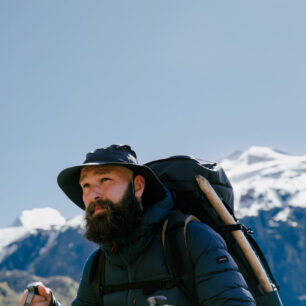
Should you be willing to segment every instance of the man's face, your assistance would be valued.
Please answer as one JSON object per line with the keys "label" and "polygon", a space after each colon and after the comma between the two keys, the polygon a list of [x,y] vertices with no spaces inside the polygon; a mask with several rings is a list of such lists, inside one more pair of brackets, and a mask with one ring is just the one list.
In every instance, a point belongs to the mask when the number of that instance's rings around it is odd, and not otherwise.
{"label": "man's face", "polygon": [[[121,166],[116,166],[102,165],[100,166],[91,166],[83,167],[81,171],[79,184],[80,183],[83,193],[83,201],[87,210],[91,202],[99,200],[109,200],[115,203],[121,200],[123,195],[127,188],[128,184],[132,181],[133,177],[132,171],[126,168]],[[102,212],[98,207],[95,213]]]}
{"label": "man's face", "polygon": [[80,182],[83,192],[83,199],[86,209],[86,238],[94,242],[99,243],[111,242],[118,239],[127,237],[136,227],[139,223],[142,215],[142,207],[141,202],[135,194],[132,182],[133,178],[132,171],[126,168],[118,166],[93,166],[91,167],[84,167],[81,172],[80,178]]}

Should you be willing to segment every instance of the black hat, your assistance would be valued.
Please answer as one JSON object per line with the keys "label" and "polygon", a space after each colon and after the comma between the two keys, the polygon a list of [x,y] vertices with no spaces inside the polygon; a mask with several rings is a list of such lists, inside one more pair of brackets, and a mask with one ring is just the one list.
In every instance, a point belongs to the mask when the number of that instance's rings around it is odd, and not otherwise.
{"label": "black hat", "polygon": [[163,199],[166,195],[165,191],[161,182],[148,166],[138,165],[136,153],[127,145],[112,145],[108,147],[96,149],[95,151],[87,153],[86,158],[83,164],[65,169],[59,173],[57,180],[59,186],[72,201],[82,209],[86,209],[82,197],[82,190],[79,181],[81,168],[85,166],[106,165],[116,165],[123,166],[132,170],[135,175],[140,174],[145,178],[146,183],[144,192],[142,198],[144,205],[151,205]]}

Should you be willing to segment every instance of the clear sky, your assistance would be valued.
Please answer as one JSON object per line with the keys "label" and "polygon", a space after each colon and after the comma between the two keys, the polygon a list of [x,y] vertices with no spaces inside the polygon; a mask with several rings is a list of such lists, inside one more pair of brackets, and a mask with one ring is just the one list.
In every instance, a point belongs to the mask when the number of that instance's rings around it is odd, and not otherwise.
{"label": "clear sky", "polygon": [[98,147],[116,143],[130,144],[136,151],[141,163],[171,155],[187,154],[209,160],[219,160],[237,150],[244,150],[252,145],[267,146],[297,155],[306,155],[305,133],[306,129],[306,1],[260,0],[216,0],[212,1],[146,0],[133,1],[119,0],[60,0],[45,1],[41,0],[1,0],[0,5],[0,137],[1,141],[0,178],[1,189],[0,196],[0,227],[8,226],[24,209],[49,206],[56,208],[67,218],[82,212],[67,199],[56,184],[57,173],[64,168],[83,162],[86,153]]}

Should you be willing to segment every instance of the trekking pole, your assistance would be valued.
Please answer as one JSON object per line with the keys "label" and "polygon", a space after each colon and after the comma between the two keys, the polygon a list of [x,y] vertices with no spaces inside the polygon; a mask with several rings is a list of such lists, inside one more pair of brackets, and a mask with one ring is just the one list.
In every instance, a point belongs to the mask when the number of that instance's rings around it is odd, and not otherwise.
{"label": "trekking pole", "polygon": [[[256,276],[264,291],[267,293],[274,291],[265,271],[262,266],[255,253],[241,230],[233,231],[232,234],[236,240],[244,254],[246,258],[250,264]],[[197,175],[196,179],[200,188],[206,196],[209,201],[225,224],[230,225],[238,224],[233,217],[228,211],[215,191],[210,184],[207,179],[200,175]]]}
{"label": "trekking pole", "polygon": [[28,294],[26,300],[24,304],[24,306],[30,306],[30,305],[35,294],[39,294],[38,290],[38,286],[42,284],[41,282],[33,282],[35,283],[31,283],[27,285]]}

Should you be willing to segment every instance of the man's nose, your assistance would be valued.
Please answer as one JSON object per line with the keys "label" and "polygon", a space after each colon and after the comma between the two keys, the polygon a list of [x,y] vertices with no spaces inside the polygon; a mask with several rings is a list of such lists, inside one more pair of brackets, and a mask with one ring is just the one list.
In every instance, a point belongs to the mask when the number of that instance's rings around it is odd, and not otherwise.
{"label": "man's nose", "polygon": [[103,196],[102,194],[102,190],[97,186],[92,186],[91,191],[90,189],[89,197],[91,201],[94,201],[101,200]]}

